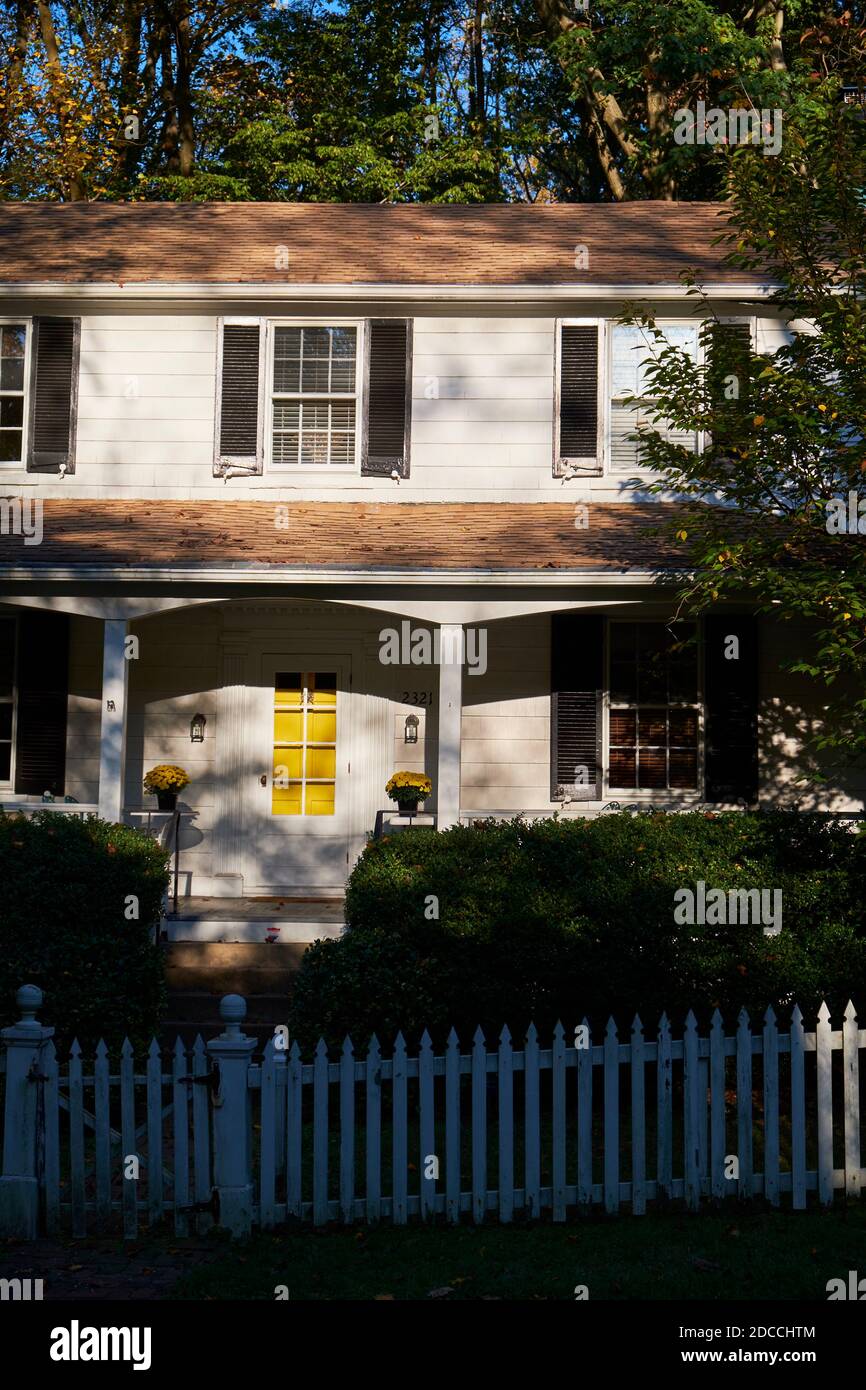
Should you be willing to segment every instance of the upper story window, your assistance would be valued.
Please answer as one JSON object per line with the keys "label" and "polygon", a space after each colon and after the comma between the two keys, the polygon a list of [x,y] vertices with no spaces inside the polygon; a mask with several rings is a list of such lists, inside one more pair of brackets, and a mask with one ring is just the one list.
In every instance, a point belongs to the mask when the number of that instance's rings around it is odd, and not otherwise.
{"label": "upper story window", "polygon": [[694,627],[687,624],[675,632],[665,623],[611,621],[610,628],[609,717],[609,785],[611,790],[664,791],[698,790],[699,784],[699,740],[698,663],[696,643],[685,640],[694,635]]}
{"label": "upper story window", "polygon": [[0,621],[0,788],[12,787],[15,702],[15,677],[16,621],[15,617],[2,617]]}
{"label": "upper story window", "polygon": [[[697,432],[666,428],[663,422],[653,420],[655,404],[650,393],[646,369],[655,356],[654,342],[641,326],[612,324],[609,335],[609,366],[610,402],[609,447],[610,469],[614,472],[630,472],[647,466],[640,443],[629,438],[640,426],[650,426],[672,442],[697,450],[700,444]],[[698,324],[659,323],[667,342],[698,361],[700,352]],[[638,403],[625,404],[625,397],[638,396]]]}
{"label": "upper story window", "polygon": [[271,462],[274,467],[324,467],[355,468],[358,448],[360,326],[356,324],[310,325],[275,325],[273,332]]}
{"label": "upper story window", "polygon": [[0,325],[0,464],[22,465],[25,457],[25,424],[27,417],[27,381],[28,327],[26,323],[7,322]]}

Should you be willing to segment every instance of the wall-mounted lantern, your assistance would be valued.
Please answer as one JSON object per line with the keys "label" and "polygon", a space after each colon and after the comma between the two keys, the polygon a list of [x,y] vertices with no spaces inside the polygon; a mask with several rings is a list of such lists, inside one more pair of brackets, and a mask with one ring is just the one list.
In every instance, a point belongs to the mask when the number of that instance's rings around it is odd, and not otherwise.
{"label": "wall-mounted lantern", "polygon": [[206,717],[200,713],[196,713],[193,717],[190,723],[190,741],[194,743],[204,741],[205,733]]}
{"label": "wall-mounted lantern", "polygon": [[417,715],[413,714],[406,715],[404,730],[404,740],[405,744],[417,744],[418,740],[419,719]]}

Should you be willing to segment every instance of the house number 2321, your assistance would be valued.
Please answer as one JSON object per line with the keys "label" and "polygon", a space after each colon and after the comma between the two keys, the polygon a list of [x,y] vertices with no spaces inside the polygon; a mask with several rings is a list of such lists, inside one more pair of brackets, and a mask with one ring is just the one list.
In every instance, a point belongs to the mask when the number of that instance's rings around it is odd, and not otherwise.
{"label": "house number 2321", "polygon": [[401,703],[428,707],[432,709],[433,703],[433,692],[429,691],[404,691],[402,697]]}

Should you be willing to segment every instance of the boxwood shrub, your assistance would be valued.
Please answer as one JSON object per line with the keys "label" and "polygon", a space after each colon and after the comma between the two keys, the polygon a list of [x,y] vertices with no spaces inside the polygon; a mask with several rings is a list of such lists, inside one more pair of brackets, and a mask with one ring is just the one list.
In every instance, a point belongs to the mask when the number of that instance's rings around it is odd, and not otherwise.
{"label": "boxwood shrub", "polygon": [[[624,1038],[638,1012],[650,1036],[665,1010],[677,1031],[690,1007],[704,1023],[717,1006],[730,1024],[743,1006],[756,1018],[771,1004],[782,1020],[794,1001],[811,1010],[823,997],[837,1010],[851,997],[866,1011],[866,838],[820,817],[790,812],[667,815],[660,813],[606,815],[593,819],[492,822],[436,833],[418,828],[368,844],[351,875],[346,898],[347,931],[341,939],[318,943],[306,953],[296,983],[292,1012],[294,1033],[308,1047],[321,1035],[333,1046],[348,1032],[360,1048],[374,1031],[389,1046],[398,1027],[414,1042],[426,1026],[439,1045],[453,1025],[466,1043],[479,1023],[491,1042],[506,1022],[517,1039],[530,1020],[546,1030],[560,1017],[569,1029],[586,1016],[596,1030],[613,1014]],[[676,923],[674,893],[701,880],[711,889],[781,889],[783,917],[780,935],[765,935],[761,924],[693,925]]]}
{"label": "boxwood shrub", "polygon": [[88,1050],[102,1037],[115,1049],[127,1034],[138,1047],[149,1041],[165,1006],[161,950],[154,943],[162,896],[168,880],[168,855],[155,840],[139,831],[100,820],[39,811],[31,818],[0,814],[0,1019],[4,1026],[18,1019],[15,992],[24,982],[38,985],[46,996],[39,1020],[56,1028],[55,1044],[65,1050],[74,1037]]}

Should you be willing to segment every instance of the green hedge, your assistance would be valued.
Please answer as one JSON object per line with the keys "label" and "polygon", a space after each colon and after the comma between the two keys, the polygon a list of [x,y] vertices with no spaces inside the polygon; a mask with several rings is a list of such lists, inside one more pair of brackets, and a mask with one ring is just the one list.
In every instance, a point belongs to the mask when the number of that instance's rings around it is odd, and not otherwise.
{"label": "green hedge", "polygon": [[[346,903],[348,932],[339,940],[318,943],[304,956],[292,1005],[293,1031],[307,1047],[320,1035],[336,1045],[347,1031],[363,1047],[373,1031],[389,1044],[398,1026],[414,1041],[426,1026],[440,1044],[452,1024],[465,1042],[480,1022],[490,1040],[506,1021],[516,1037],[531,1019],[546,1029],[559,1017],[570,1028],[586,1015],[597,1028],[613,1014],[624,1031],[638,1011],[650,1032],[666,1009],[677,1027],[690,1007],[704,1020],[717,1006],[730,1022],[743,1005],[757,1017],[772,1003],[781,1018],[794,1001],[806,1010],[824,997],[836,1009],[851,996],[866,1010],[866,839],[817,817],[794,813],[665,815],[624,813],[583,820],[514,821],[443,832],[413,829],[368,845],[350,877]],[[779,936],[765,936],[761,925],[683,926],[674,921],[674,891],[700,881],[719,889],[782,889],[783,923]],[[429,897],[438,899],[439,919],[430,921]]]}
{"label": "green hedge", "polygon": [[[31,817],[0,815],[0,1015],[4,1026],[16,1020],[15,992],[24,982],[38,985],[46,994],[40,1020],[55,1027],[57,1047],[65,1050],[74,1036],[88,1050],[102,1037],[115,1049],[127,1034],[137,1046],[147,1042],[159,1023],[165,1000],[161,952],[154,943],[163,893],[168,881],[168,855],[156,841],[139,831],[95,819],[84,820],[46,810]],[[138,919],[125,915],[135,910],[129,899],[138,899]]]}

